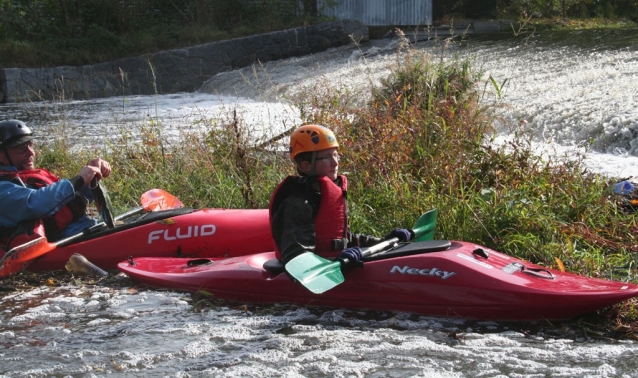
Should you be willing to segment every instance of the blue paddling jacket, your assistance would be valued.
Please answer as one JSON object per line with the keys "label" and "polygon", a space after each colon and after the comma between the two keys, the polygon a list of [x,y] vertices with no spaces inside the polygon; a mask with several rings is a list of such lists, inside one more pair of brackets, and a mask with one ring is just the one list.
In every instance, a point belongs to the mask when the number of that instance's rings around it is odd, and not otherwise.
{"label": "blue paddling jacket", "polygon": [[48,240],[53,241],[76,234],[87,228],[97,224],[97,220],[89,216],[86,212],[86,206],[93,197],[89,187],[84,185],[83,179],[79,176],[69,179],[59,179],[47,171],[42,169],[20,171],[14,166],[0,166],[0,236],[9,237],[22,222],[43,219]]}

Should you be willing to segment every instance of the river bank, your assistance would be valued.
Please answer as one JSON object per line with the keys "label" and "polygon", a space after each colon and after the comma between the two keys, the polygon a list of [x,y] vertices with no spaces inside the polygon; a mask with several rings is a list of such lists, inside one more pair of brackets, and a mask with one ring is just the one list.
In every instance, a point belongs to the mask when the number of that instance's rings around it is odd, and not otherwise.
{"label": "river bank", "polygon": [[636,27],[634,22],[623,20],[539,20],[530,18],[524,19],[480,20],[460,19],[441,20],[436,26],[367,27],[356,21],[348,20],[336,21],[246,37],[200,44],[196,46],[152,52],[138,57],[123,57],[117,60],[84,65],[35,68],[19,67],[8,67],[0,69],[0,102],[69,101],[118,96],[165,94],[195,91],[205,81],[218,73],[240,68],[248,65],[309,54],[354,42],[364,44],[370,39],[380,39],[394,36],[397,29],[401,29],[406,37],[413,42],[452,37],[461,38],[476,34],[505,33],[528,34],[543,30],[583,30],[602,27],[617,28]]}
{"label": "river bank", "polygon": [[368,29],[357,21],[343,20],[224,41],[165,51],[91,65],[54,67],[50,68],[10,68],[0,69],[0,102],[71,101],[120,96],[163,94],[196,91],[204,81],[219,73],[248,66],[256,63],[283,59],[315,53],[357,41],[364,42],[368,40]]}

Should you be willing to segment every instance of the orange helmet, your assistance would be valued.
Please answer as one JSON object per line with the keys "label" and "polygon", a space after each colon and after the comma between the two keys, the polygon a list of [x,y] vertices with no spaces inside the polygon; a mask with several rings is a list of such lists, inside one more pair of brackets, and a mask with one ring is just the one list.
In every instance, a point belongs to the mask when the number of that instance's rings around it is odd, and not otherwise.
{"label": "orange helmet", "polygon": [[305,152],[312,152],[335,147],[340,147],[333,132],[324,126],[320,125],[312,124],[310,125],[305,125],[298,128],[293,132],[290,138],[290,158],[293,159],[299,154]]}

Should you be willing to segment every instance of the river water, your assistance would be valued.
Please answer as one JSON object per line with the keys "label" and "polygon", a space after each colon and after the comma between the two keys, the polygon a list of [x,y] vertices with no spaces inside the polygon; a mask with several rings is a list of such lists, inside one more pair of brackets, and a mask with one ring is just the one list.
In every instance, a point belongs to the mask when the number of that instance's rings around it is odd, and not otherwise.
{"label": "river water", "polygon": [[[598,337],[581,322],[553,323],[546,322],[500,323],[431,318],[402,313],[306,308],[285,305],[264,307],[222,302],[203,311],[195,310],[198,300],[186,294],[144,289],[124,279],[109,278],[110,282],[52,285],[6,293],[0,299],[0,376],[163,376],[186,377],[212,376],[359,377],[638,377],[638,344],[632,340],[617,340]],[[528,133],[541,154],[584,154],[589,170],[624,178],[638,176],[638,32],[634,30],[521,34],[516,37],[475,36],[446,45],[438,41],[420,41],[414,48],[447,59],[455,55],[472,56],[487,78],[490,74],[499,85],[507,79],[499,98],[490,83],[486,86],[485,103],[498,103],[496,144],[508,139],[515,131]],[[380,80],[396,62],[397,39],[385,39],[362,45],[339,48],[319,54],[269,63],[215,76],[198,93],[102,99],[90,101],[0,105],[0,118],[23,118],[48,139],[72,136],[79,144],[100,143],[121,129],[154,122],[163,125],[166,137],[178,138],[182,129],[196,127],[198,119],[223,117],[235,108],[258,131],[275,134],[299,123],[299,113],[287,100],[317,84],[356,87]]]}

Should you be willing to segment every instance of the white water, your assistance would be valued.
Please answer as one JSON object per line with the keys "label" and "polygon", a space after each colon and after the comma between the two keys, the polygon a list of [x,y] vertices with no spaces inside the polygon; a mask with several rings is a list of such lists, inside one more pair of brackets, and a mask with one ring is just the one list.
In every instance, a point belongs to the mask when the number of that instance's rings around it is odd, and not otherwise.
{"label": "white water", "polygon": [[630,341],[597,341],[566,325],[561,328],[553,328],[548,324],[475,322],[430,318],[402,313],[369,312],[344,310],[306,309],[294,306],[252,307],[230,304],[203,312],[192,312],[190,296],[174,293],[85,286],[79,287],[43,288],[5,297],[0,302],[0,376],[63,376],[86,377],[113,375],[130,377],[153,376],[189,377],[211,376],[220,377],[407,377],[638,377],[637,344]]}
{"label": "white water", "polygon": [[[602,339],[574,324],[477,322],[428,318],[409,314],[297,308],[293,306],[258,307],[230,304],[202,313],[192,311],[193,299],[188,295],[141,289],[84,285],[42,288],[0,297],[0,376],[187,376],[382,377],[638,377],[637,342]],[[478,40],[465,46],[450,46],[450,53],[469,54],[500,84],[506,79],[500,117],[510,121],[499,125],[499,140],[506,140],[518,126],[532,134],[541,150],[570,154],[589,145],[587,165],[594,171],[621,177],[638,176],[636,85],[638,65],[634,31],[630,38],[612,34],[573,35],[569,40],[532,38],[527,42]],[[191,127],[194,119],[225,117],[235,106],[253,128],[274,134],[299,122],[297,111],[280,99],[311,87],[318,81],[356,87],[384,75],[395,61],[393,41],[379,41],[361,48],[347,47],[312,56],[268,63],[262,68],[238,70],[216,76],[205,87],[209,93],[119,98],[58,104],[0,105],[1,118],[27,118],[42,134],[64,122],[67,134],[79,135],[80,142],[98,143],[117,129],[158,122],[165,126],[167,136],[178,138],[182,129]],[[440,51],[440,44],[422,43],[417,48]],[[490,85],[484,101],[497,100]]]}

